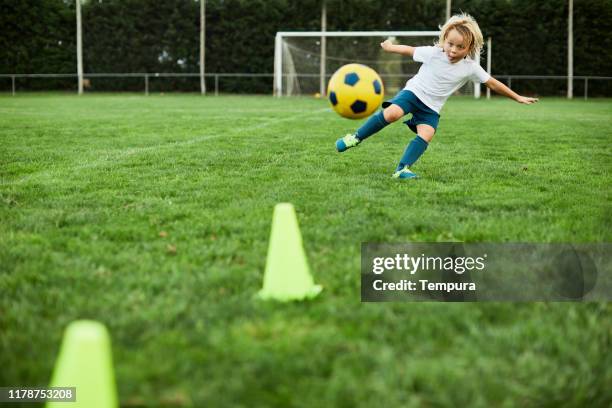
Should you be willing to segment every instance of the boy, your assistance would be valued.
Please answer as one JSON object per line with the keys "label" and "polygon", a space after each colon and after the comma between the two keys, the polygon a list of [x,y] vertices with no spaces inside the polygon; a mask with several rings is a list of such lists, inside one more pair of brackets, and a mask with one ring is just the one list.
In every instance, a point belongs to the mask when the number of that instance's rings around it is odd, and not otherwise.
{"label": "boy", "polygon": [[441,29],[441,34],[435,46],[423,47],[414,47],[403,45],[393,45],[389,39],[380,44],[385,51],[410,56],[416,61],[422,64],[417,74],[407,82],[406,86],[390,101],[383,102],[383,110],[372,116],[353,134],[349,134],[336,141],[336,148],[339,153],[357,145],[370,136],[409,113],[413,114],[412,118],[405,122],[417,136],[409,143],[392,177],[400,179],[410,179],[418,177],[409,169],[426,150],[434,135],[439,121],[439,113],[448,97],[469,81],[484,83],[491,90],[524,104],[536,103],[538,99],[519,95],[484,71],[477,62],[483,43],[483,37],[477,22],[468,14],[460,14],[450,18]]}

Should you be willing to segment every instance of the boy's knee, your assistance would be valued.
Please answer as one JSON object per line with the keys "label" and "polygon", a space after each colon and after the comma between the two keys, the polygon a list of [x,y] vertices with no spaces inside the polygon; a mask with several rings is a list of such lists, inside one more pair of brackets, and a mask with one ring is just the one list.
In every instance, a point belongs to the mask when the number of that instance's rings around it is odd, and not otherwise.
{"label": "boy's knee", "polygon": [[435,133],[435,129],[431,126],[424,124],[420,124],[416,126],[417,130],[417,134],[424,140],[428,143],[430,143],[431,142],[433,138]]}
{"label": "boy's knee", "polygon": [[398,106],[393,104],[394,105],[389,106],[385,109],[384,109],[383,113],[385,120],[389,123],[394,122],[400,119],[400,118],[404,116],[404,113],[402,109]]}

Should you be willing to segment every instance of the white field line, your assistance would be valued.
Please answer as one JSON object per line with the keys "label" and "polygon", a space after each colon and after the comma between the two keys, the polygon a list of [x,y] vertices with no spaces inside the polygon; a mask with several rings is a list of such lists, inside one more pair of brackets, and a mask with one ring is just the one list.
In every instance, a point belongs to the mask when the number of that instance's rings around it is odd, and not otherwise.
{"label": "white field line", "polygon": [[81,170],[91,169],[103,166],[107,164],[116,164],[125,159],[139,154],[146,153],[158,150],[179,148],[192,145],[206,141],[221,138],[236,136],[244,132],[248,132],[273,126],[279,123],[283,123],[305,118],[316,116],[322,112],[331,110],[331,108],[324,108],[278,119],[271,119],[261,123],[239,127],[232,127],[227,133],[221,134],[203,135],[188,140],[171,142],[142,147],[136,147],[117,150],[108,153],[103,156],[96,160],[91,161],[85,164],[59,169],[49,169],[34,173],[15,181],[10,182],[2,181],[0,185],[16,185],[39,179],[53,179],[65,172],[77,172]]}
{"label": "white field line", "polygon": [[[26,110],[19,108],[4,108],[0,107],[0,114],[5,114],[26,116],[55,117],[60,113],[72,113],[72,110],[68,108],[62,109],[55,109],[52,111],[30,110]],[[276,113],[279,111],[274,108],[263,109],[253,108],[238,108],[232,109],[232,113],[248,113],[252,114],[263,113]],[[114,110],[106,109],[104,118],[107,120],[115,118],[125,118],[130,116],[123,110],[117,109]],[[193,111],[187,111],[179,108],[177,109],[164,109],[164,113],[182,114],[187,117],[197,116],[197,112]],[[207,118],[217,118],[215,117],[227,118],[227,111],[222,109],[206,107],[208,112],[214,112],[219,114],[212,116],[207,116]],[[157,110],[153,109],[144,109],[140,111],[144,114],[156,114]],[[283,112],[302,112],[302,110],[285,110]]]}

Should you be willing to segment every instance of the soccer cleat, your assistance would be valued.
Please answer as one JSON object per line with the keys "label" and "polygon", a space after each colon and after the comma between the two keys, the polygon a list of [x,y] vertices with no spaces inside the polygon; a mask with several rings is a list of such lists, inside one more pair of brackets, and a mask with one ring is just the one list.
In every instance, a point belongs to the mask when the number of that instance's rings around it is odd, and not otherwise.
{"label": "soccer cleat", "polygon": [[418,175],[414,173],[410,170],[408,166],[404,166],[402,169],[395,172],[392,177],[394,178],[403,179],[413,179],[418,178]]}
{"label": "soccer cleat", "polygon": [[341,138],[336,141],[336,148],[338,152],[343,152],[348,149],[357,146],[360,142],[360,140],[353,134],[347,134],[347,135]]}

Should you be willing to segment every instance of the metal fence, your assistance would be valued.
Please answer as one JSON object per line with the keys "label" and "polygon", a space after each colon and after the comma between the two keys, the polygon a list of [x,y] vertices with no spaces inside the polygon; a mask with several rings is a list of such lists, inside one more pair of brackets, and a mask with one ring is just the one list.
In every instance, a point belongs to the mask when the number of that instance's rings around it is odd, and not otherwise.
{"label": "metal fence", "polygon": [[[603,82],[607,85],[608,91],[603,96],[611,97],[612,95],[609,91],[611,83],[612,77],[606,76],[573,76],[574,88],[575,92],[578,84],[582,86],[582,91],[583,99],[587,101],[589,94],[589,80],[593,85],[593,82]],[[514,78],[514,83],[516,86],[517,81],[534,80],[562,80],[565,84],[568,79],[568,76],[562,76],[550,75],[546,76],[532,75],[494,75],[496,79],[505,81],[508,87],[512,88]],[[578,97],[578,93],[574,92],[574,97]]]}
{"label": "metal fence", "polygon": [[[181,79],[179,78],[192,79],[194,83],[185,85],[188,92],[200,92],[199,83],[200,73],[92,73],[84,75],[87,90],[89,84],[95,79],[128,79],[142,81],[140,86],[131,84],[130,89],[136,87],[147,96],[151,91],[151,82],[170,78]],[[543,81],[556,81],[556,86],[549,88],[554,90],[542,93],[547,95],[564,96],[563,92],[568,76],[550,75],[495,75],[496,78],[504,82],[510,87],[520,86],[524,89],[536,91]],[[273,73],[209,73],[205,75],[208,92],[217,96],[222,92],[220,81],[227,79],[254,79],[264,82],[265,93],[272,90]],[[574,76],[575,97],[581,94],[584,100],[588,99],[590,90],[596,85],[596,96],[612,97],[612,76]],[[26,85],[20,85],[20,81],[31,79],[64,79],[69,81],[76,90],[77,82],[77,74],[0,74],[0,80],[10,81],[10,91],[14,96],[19,91],[33,90]],[[319,77],[319,74],[298,74],[297,77]],[[394,77],[409,78],[405,75],[383,75],[383,79]],[[226,92],[236,92],[235,86],[226,88]],[[49,86],[49,90],[57,90],[57,86]],[[8,87],[4,88],[0,87],[0,91],[9,91]],[[69,89],[64,83],[63,90]],[[175,88],[169,91],[181,91]]]}
{"label": "metal fence", "polygon": [[[84,82],[87,84],[94,78],[140,78],[142,81],[142,89],[145,95],[149,95],[150,87],[150,81],[157,78],[197,78],[199,81],[200,73],[92,73],[90,74],[84,74]],[[17,80],[21,78],[50,78],[54,79],[69,78],[74,78],[75,88],[77,84],[77,74],[0,74],[0,78],[11,78],[11,89],[12,95],[16,95],[18,89],[17,84]],[[260,74],[254,73],[210,73],[205,75],[205,78],[214,81],[214,95],[218,97],[220,88],[219,84],[220,78],[270,78],[270,83],[273,77],[273,74],[264,73]],[[194,88],[193,91],[199,91],[199,84],[198,89]]]}

